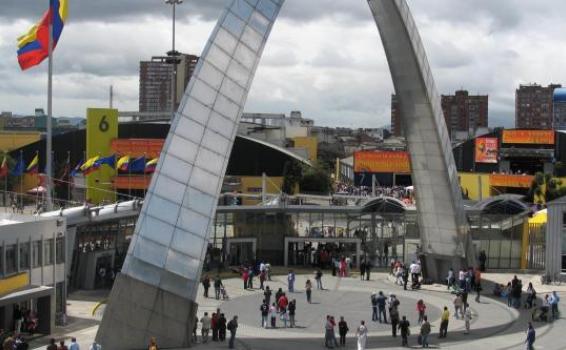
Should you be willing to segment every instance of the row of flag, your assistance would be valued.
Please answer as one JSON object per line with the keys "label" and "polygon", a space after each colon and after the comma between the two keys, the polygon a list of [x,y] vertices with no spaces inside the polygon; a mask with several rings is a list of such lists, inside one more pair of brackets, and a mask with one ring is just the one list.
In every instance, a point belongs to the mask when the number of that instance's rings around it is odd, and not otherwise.
{"label": "row of flag", "polygon": [[[133,158],[126,156],[119,157],[116,155],[105,157],[96,156],[91,158],[84,162],[79,162],[73,169],[69,175],[73,177],[83,173],[84,176],[99,170],[104,164],[121,172],[150,174],[154,172],[157,164],[158,158],[147,158],[144,156]],[[13,176],[21,176],[24,174],[36,174],[39,170],[39,156],[37,153],[28,165],[21,156],[12,169],[9,169],[7,158],[5,156],[0,166],[0,177],[4,177],[9,174]],[[69,164],[67,164],[65,169],[70,169]],[[68,170],[64,171],[68,174]]]}
{"label": "row of flag", "polygon": [[157,164],[158,158],[147,158],[144,156],[133,158],[127,155],[120,157],[116,155],[110,155],[112,156],[104,157],[96,156],[89,159],[84,162],[79,162],[72,171],[70,175],[75,176],[81,173],[87,175],[100,169],[104,164],[121,172],[136,173],[143,173],[150,174],[154,172]]}

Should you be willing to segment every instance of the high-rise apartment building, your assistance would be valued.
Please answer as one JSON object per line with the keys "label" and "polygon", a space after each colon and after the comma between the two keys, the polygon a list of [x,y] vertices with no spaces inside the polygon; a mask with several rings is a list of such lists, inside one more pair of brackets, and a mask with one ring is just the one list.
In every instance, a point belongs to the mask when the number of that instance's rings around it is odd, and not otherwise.
{"label": "high-rise apartment building", "polygon": [[[139,108],[139,112],[153,112],[160,113],[172,111],[171,104],[172,100],[173,58],[170,56],[160,56],[158,57],[152,57],[151,61],[144,61],[140,62]],[[178,59],[177,70],[175,108],[177,109],[186,87],[198,62],[199,57],[193,55],[181,54],[176,58]]]}
{"label": "high-rise apartment building", "polygon": [[528,85],[522,85],[516,90],[515,103],[515,127],[521,129],[551,129],[553,126],[553,98],[554,90],[562,85],[552,84],[546,87],[536,84],[530,84]]}
{"label": "high-rise apartment building", "polygon": [[553,124],[552,128],[556,130],[566,130],[566,88],[556,88],[553,93]]}
{"label": "high-rise apartment building", "polygon": [[[453,95],[442,95],[441,100],[442,107],[448,129],[450,133],[461,131],[468,132],[483,127],[488,127],[488,95],[469,95],[468,91],[464,90],[459,90]],[[403,129],[399,108],[399,104],[395,95],[393,94],[391,100],[391,131],[394,136],[403,136]]]}

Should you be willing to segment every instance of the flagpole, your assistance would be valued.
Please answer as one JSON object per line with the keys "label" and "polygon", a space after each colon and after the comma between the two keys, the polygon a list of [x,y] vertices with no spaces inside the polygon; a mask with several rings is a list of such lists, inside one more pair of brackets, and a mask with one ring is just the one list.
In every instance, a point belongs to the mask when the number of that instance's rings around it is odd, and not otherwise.
{"label": "flagpole", "polygon": [[68,206],[71,200],[71,175],[70,177],[71,171],[71,160],[70,151],[68,151],[67,164],[67,171],[66,178],[67,182],[68,200],[68,204],[67,204]]}
{"label": "flagpole", "polygon": [[51,15],[48,21],[49,25],[48,54],[48,100],[47,104],[46,141],[46,166],[45,168],[47,180],[45,184],[46,190],[47,210],[49,211],[53,210],[52,195],[51,191],[52,187],[52,153],[52,121],[51,123],[52,115],[52,86],[53,64],[53,20],[55,15],[54,11],[59,9],[51,7],[50,11]]}
{"label": "flagpole", "polygon": [[[25,173],[24,172],[25,169],[22,169],[21,173],[19,174],[20,180],[20,191],[21,205],[22,211],[24,206],[23,189],[23,181]],[[20,161],[23,160],[23,152],[24,151],[20,150]]]}

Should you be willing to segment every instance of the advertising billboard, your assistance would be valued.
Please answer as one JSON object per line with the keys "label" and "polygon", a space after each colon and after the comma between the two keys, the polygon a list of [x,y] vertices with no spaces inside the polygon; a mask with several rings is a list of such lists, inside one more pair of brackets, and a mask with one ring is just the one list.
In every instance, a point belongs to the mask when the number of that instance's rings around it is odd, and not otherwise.
{"label": "advertising billboard", "polygon": [[530,188],[531,184],[534,179],[534,176],[522,175],[497,174],[496,174],[490,174],[490,186],[501,187],[526,188]]}
{"label": "advertising billboard", "polygon": [[354,153],[354,173],[385,173],[410,174],[411,170],[409,156],[407,152],[399,151],[359,151]]}
{"label": "advertising billboard", "polygon": [[536,144],[555,145],[555,132],[552,130],[504,130],[502,137],[502,143],[507,144]]}
{"label": "advertising billboard", "polygon": [[498,163],[498,138],[484,138],[475,138],[475,163],[490,163],[494,164]]}

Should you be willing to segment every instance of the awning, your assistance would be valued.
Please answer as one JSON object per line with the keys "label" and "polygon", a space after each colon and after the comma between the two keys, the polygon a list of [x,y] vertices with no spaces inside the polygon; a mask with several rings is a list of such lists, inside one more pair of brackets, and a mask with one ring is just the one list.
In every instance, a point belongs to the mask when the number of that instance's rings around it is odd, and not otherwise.
{"label": "awning", "polygon": [[4,296],[0,297],[0,306],[3,306],[21,302],[34,298],[38,298],[52,295],[54,288],[46,286],[29,286],[28,288],[11,293]]}

